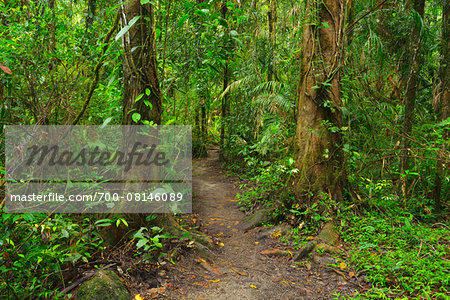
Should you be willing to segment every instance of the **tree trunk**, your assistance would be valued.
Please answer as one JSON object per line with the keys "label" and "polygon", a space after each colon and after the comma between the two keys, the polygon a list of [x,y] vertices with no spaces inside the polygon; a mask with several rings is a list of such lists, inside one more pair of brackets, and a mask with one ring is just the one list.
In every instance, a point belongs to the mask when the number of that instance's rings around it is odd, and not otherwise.
{"label": "tree trunk", "polygon": [[[347,26],[351,25],[354,21],[355,11],[354,13],[355,7],[355,0],[349,0],[347,6],[348,17],[347,18]],[[348,32],[347,35],[347,45],[351,45],[353,38],[353,34],[354,32],[352,27]]]}
{"label": "tree trunk", "polygon": [[[407,85],[404,100],[405,109],[404,114],[402,145],[402,151],[400,160],[401,188],[404,199],[404,204],[406,207],[406,199],[408,195],[408,177],[405,173],[409,168],[409,157],[410,139],[408,138],[411,133],[414,117],[414,112],[416,93],[418,90],[421,40],[421,32],[422,28],[418,28],[419,25],[414,22],[410,40],[411,52],[409,62],[409,71]],[[412,4],[412,9],[419,14],[421,18],[423,18],[424,12],[425,0],[414,0]]]}
{"label": "tree trunk", "polygon": [[270,47],[269,51],[270,55],[270,60],[268,70],[268,81],[272,81],[272,78],[275,73],[275,69],[274,62],[276,46],[276,34],[277,12],[277,0],[269,0],[268,22],[269,28],[269,34],[270,44],[269,42]]}
{"label": "tree trunk", "polygon": [[346,179],[344,167],[344,159],[341,148],[341,136],[340,131],[342,120],[340,108],[341,104],[339,81],[341,63],[343,52],[343,36],[345,16],[345,1],[326,0],[322,1],[308,0],[306,4],[308,22],[303,29],[302,52],[300,71],[300,83],[297,91],[298,107],[295,152],[295,156],[299,171],[294,182],[294,190],[297,197],[310,202],[313,197],[325,192],[336,200],[341,200]]}
{"label": "tree trunk", "polygon": [[[123,48],[124,52],[123,67],[124,76],[123,109],[124,117],[123,124],[129,125],[136,124],[142,124],[141,121],[151,121],[157,124],[161,124],[161,112],[162,108],[161,99],[161,93],[158,79],[156,53],[155,28],[153,5],[149,3],[141,5],[140,0],[133,0],[131,1],[123,1],[121,20],[123,27],[129,24],[133,18],[139,17],[138,21],[133,25],[123,37]],[[139,120],[131,118],[135,112],[141,115]],[[135,99],[141,94],[145,95],[140,100],[135,103]]]}
{"label": "tree trunk", "polygon": [[96,0],[88,0],[88,10],[87,15],[85,21],[85,28],[87,32],[92,26],[95,15],[96,9]]}
{"label": "tree trunk", "polygon": [[[157,72],[155,26],[153,5],[150,3],[142,5],[140,0],[134,0],[123,2],[122,11],[122,27],[126,26],[135,17],[140,16],[138,20],[128,31],[123,37],[124,60],[123,58],[124,86],[123,104],[124,116],[123,125],[129,125],[139,124],[142,121],[150,121],[156,124],[161,124],[161,115],[162,111],[161,100],[161,94]],[[171,214],[158,214],[156,219],[153,222],[166,231],[176,236],[180,236],[186,232],[176,221]],[[134,227],[144,226],[145,215],[139,214],[127,215]],[[193,235],[197,242],[210,245],[209,239],[203,234],[194,232]],[[132,113],[139,113],[141,117],[139,121],[132,120]],[[135,99],[141,94],[145,95],[136,103]]]}
{"label": "tree trunk", "polygon": [[[220,146],[219,159],[222,160],[224,159],[223,153],[225,140],[225,130],[226,122],[225,120],[227,116],[228,94],[228,93],[223,96],[222,98],[221,109],[221,116],[222,118],[220,134]],[[223,91],[227,90],[229,77],[228,66],[228,56],[224,66],[223,75]],[[221,14],[223,19],[226,19],[227,8],[226,3],[222,3],[221,10]],[[225,43],[227,48],[229,43],[228,40]]]}
{"label": "tree trunk", "polygon": [[[443,1],[442,24],[442,37],[441,56],[440,69],[438,77],[438,92],[436,109],[438,122],[448,119],[450,116],[450,71],[449,64],[450,66],[450,39],[448,38],[450,34],[450,1]],[[442,204],[441,201],[442,180],[448,171],[448,166],[444,163],[448,156],[445,142],[441,148],[439,155],[440,161],[437,162],[433,191],[432,195],[434,202],[434,209],[436,213],[440,213]],[[448,140],[449,136],[449,132],[447,130],[443,135],[442,139]]]}

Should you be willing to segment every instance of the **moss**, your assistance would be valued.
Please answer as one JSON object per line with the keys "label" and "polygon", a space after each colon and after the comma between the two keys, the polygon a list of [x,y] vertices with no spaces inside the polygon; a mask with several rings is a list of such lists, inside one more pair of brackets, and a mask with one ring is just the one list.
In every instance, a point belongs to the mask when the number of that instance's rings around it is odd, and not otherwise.
{"label": "moss", "polygon": [[130,295],[125,285],[114,272],[108,270],[104,270],[99,272],[95,277],[88,281],[82,284],[79,289],[77,295],[77,300],[90,300],[94,299],[111,300],[130,300]]}

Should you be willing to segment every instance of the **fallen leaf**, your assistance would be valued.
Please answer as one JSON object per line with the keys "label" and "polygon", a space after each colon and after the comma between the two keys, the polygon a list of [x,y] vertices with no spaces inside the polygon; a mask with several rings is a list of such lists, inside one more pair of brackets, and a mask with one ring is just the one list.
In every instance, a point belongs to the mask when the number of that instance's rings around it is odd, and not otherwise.
{"label": "fallen leaf", "polygon": [[141,297],[140,294],[136,294],[134,298],[136,300],[143,300],[146,298]]}
{"label": "fallen leaf", "polygon": [[281,231],[279,230],[275,231],[271,234],[272,239],[273,238],[276,238],[280,236],[281,236]]}
{"label": "fallen leaf", "polygon": [[347,268],[347,264],[343,262],[342,261],[339,265],[339,268],[342,270]]}
{"label": "fallen leaf", "polygon": [[259,244],[259,242],[255,241],[257,242],[254,242],[255,245]]}
{"label": "fallen leaf", "polygon": [[258,288],[254,285],[250,285],[251,288],[256,289]]}
{"label": "fallen leaf", "polygon": [[313,236],[309,236],[308,235],[307,240],[313,240],[315,238]]}
{"label": "fallen leaf", "polygon": [[224,247],[224,243],[222,242],[220,242],[219,245],[220,247]]}
{"label": "fallen leaf", "polygon": [[197,219],[193,218],[195,219],[192,219],[193,222],[196,223]]}
{"label": "fallen leaf", "polygon": [[215,279],[217,280],[209,280],[209,282],[216,283],[220,281],[220,279]]}
{"label": "fallen leaf", "polygon": [[224,219],[218,218],[210,218],[210,220],[215,221],[222,220]]}
{"label": "fallen leaf", "polygon": [[349,272],[349,277],[353,278],[355,276],[354,272],[350,271],[352,272]]}
{"label": "fallen leaf", "polygon": [[233,272],[241,276],[248,276],[248,273],[246,272],[242,272],[234,270],[230,270]]}
{"label": "fallen leaf", "polygon": [[215,268],[211,266],[203,259],[197,259],[197,261],[203,268],[211,273],[218,275],[221,275],[221,273]]}
{"label": "fallen leaf", "polygon": [[0,65],[0,69],[4,71],[6,73],[10,75],[12,75],[12,71],[7,67],[1,64]]}

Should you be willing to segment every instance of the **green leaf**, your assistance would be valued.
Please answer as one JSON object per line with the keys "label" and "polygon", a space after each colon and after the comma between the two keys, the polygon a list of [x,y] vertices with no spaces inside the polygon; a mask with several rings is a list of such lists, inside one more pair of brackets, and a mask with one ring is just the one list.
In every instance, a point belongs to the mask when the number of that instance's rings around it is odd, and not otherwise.
{"label": "green leaf", "polygon": [[114,118],[112,117],[108,117],[107,120],[106,118],[100,128],[102,129],[103,128]]}
{"label": "green leaf", "polygon": [[322,22],[323,27],[326,28],[330,28],[328,23],[326,22]]}
{"label": "green leaf", "polygon": [[145,92],[147,96],[150,96],[151,91],[149,90],[151,89],[146,88]]}
{"label": "green leaf", "polygon": [[144,104],[149,107],[150,107],[151,111],[152,109],[152,105],[150,101],[148,100],[144,100]]}
{"label": "green leaf", "polygon": [[191,15],[187,14],[185,15],[179,20],[178,25],[179,28],[182,28],[184,23],[190,16]]}
{"label": "green leaf", "polygon": [[148,239],[144,238],[142,239],[140,239],[136,245],[137,249],[138,249],[142,247],[148,243]]}
{"label": "green leaf", "polygon": [[132,19],[131,19],[129,23],[121,29],[117,35],[116,34],[115,41],[118,41],[134,24],[138,21],[141,16],[136,16]]}
{"label": "green leaf", "polygon": [[133,113],[132,118],[132,120],[136,123],[141,119],[141,115],[138,113]]}
{"label": "green leaf", "polygon": [[142,94],[138,95],[135,100],[134,102],[136,103],[137,102],[144,96],[143,92]]}
{"label": "green leaf", "polygon": [[244,46],[241,40],[237,38],[233,37],[233,39],[237,42],[239,46],[243,47]]}
{"label": "green leaf", "polygon": [[231,30],[230,33],[230,35],[234,37],[238,36],[238,32],[234,30]]}
{"label": "green leaf", "polygon": [[140,1],[141,5],[144,5],[150,3],[150,0],[142,0]]}

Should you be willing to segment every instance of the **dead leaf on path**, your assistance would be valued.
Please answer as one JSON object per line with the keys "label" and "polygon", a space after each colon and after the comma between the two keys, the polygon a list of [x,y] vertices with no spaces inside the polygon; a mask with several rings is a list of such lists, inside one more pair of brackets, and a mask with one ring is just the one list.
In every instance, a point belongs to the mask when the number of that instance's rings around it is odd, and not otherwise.
{"label": "dead leaf on path", "polygon": [[210,218],[210,220],[215,221],[223,220],[224,219],[218,218]]}
{"label": "dead leaf on path", "polygon": [[207,283],[201,283],[196,282],[192,283],[192,285],[196,285],[200,286],[207,287]]}
{"label": "dead leaf on path", "polygon": [[203,259],[197,259],[197,261],[203,268],[211,273],[218,275],[221,275],[221,273],[215,268],[211,266]]}
{"label": "dead leaf on path", "polygon": [[256,242],[253,243],[256,245],[258,245],[260,243],[256,241]]}
{"label": "dead leaf on path", "polygon": [[311,265],[309,263],[305,263],[305,268],[306,266],[307,270],[311,270]]}
{"label": "dead leaf on path", "polygon": [[280,278],[277,278],[279,279],[272,280],[272,282],[278,282],[284,279]]}
{"label": "dead leaf on path", "polygon": [[224,243],[222,242],[220,242],[219,245],[220,247],[224,247]]}
{"label": "dead leaf on path", "polygon": [[339,268],[342,270],[347,268],[347,264],[343,262],[342,261],[339,265]]}
{"label": "dead leaf on path", "polygon": [[223,235],[223,232],[219,232],[221,233],[216,234],[216,236],[220,236]]}
{"label": "dead leaf on path", "polygon": [[235,221],[234,224],[235,226],[239,224],[239,221]]}
{"label": "dead leaf on path", "polygon": [[234,199],[230,199],[226,201],[233,202],[238,202],[239,200]]}
{"label": "dead leaf on path", "polygon": [[250,285],[251,288],[256,289],[258,288],[254,285]]}
{"label": "dead leaf on path", "polygon": [[138,295],[135,295],[134,299],[137,300],[145,300],[146,298],[141,297],[140,294],[136,294]]}
{"label": "dead leaf on path", "polygon": [[355,276],[354,272],[350,271],[352,272],[349,272],[349,277],[353,278]]}
{"label": "dead leaf on path", "polygon": [[[162,287],[158,288],[153,288],[148,290],[147,293],[151,296],[149,297],[154,298],[160,295],[165,293],[166,292],[166,288]],[[135,298],[135,300],[143,300],[148,298]]]}
{"label": "dead leaf on path", "polygon": [[241,276],[248,276],[248,273],[247,272],[243,272],[235,270],[233,270],[231,271]]}
{"label": "dead leaf on path", "polygon": [[220,281],[220,279],[215,279],[217,280],[209,280],[209,282],[216,283]]}
{"label": "dead leaf on path", "polygon": [[281,230],[276,230],[278,231],[274,231],[270,236],[273,238],[279,238],[277,237],[281,236]]}

